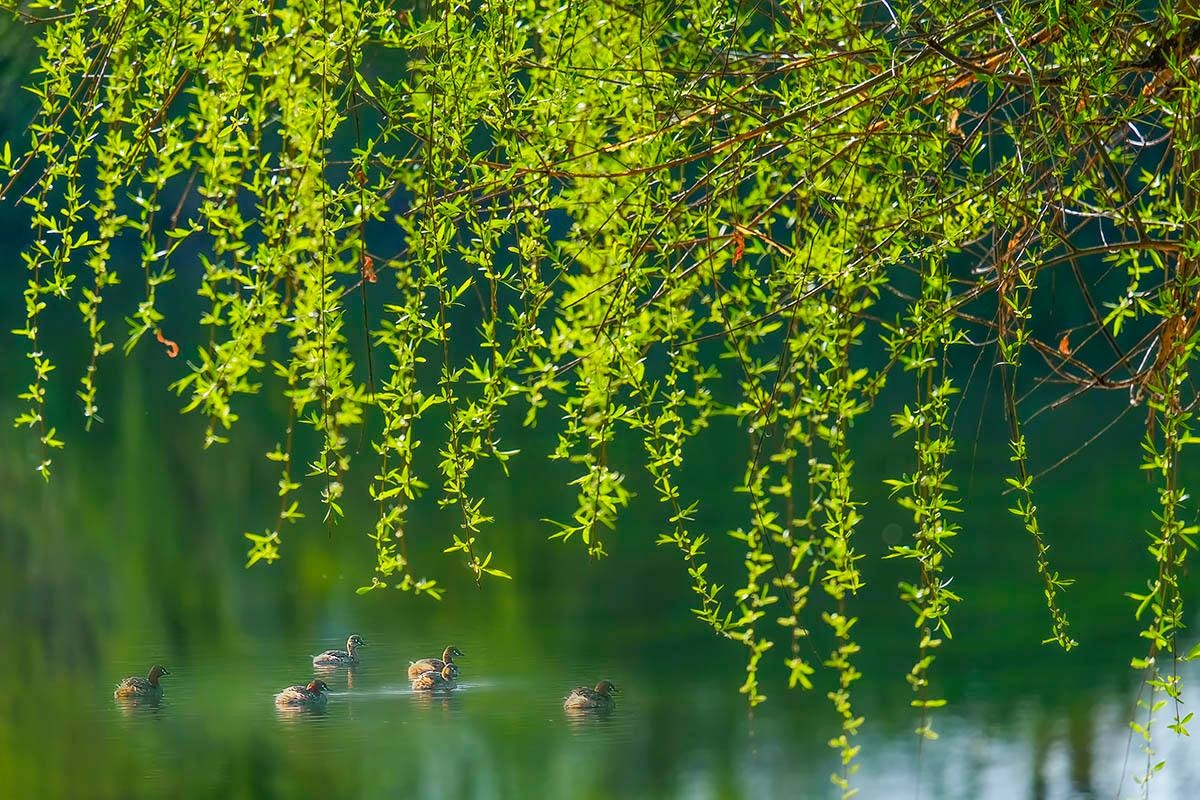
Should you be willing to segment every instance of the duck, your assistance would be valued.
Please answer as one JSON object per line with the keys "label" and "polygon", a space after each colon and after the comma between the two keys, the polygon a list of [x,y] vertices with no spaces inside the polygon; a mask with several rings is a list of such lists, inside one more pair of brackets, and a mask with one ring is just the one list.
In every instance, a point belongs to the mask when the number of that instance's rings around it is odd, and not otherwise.
{"label": "duck", "polygon": [[[440,673],[446,665],[453,665],[453,657],[462,657],[466,655],[452,645],[446,647],[441,658],[427,658],[410,663],[407,674],[409,679],[414,681],[425,673],[430,672]],[[455,666],[455,677],[458,676],[457,666]]]}
{"label": "duck", "polygon": [[166,668],[160,665],[155,665],[150,668],[147,677],[133,676],[123,679],[117,686],[114,692],[114,697],[118,699],[141,699],[157,701],[162,699],[164,692],[159,682],[160,678],[170,674]]}
{"label": "duck", "polygon": [[288,687],[276,694],[274,699],[277,706],[324,708],[328,698],[328,686],[323,680],[315,679],[306,685],[296,685]]}
{"label": "duck", "polygon": [[610,710],[616,707],[614,695],[620,692],[609,680],[601,680],[594,689],[583,686],[574,688],[564,700],[564,709],[589,709]]}
{"label": "duck", "polygon": [[431,670],[424,672],[412,681],[412,690],[417,691],[451,691],[457,688],[456,679],[458,675],[457,667],[450,663],[445,663],[440,672]]}
{"label": "duck", "polygon": [[347,639],[346,650],[328,650],[313,657],[312,662],[314,666],[322,667],[353,666],[359,664],[358,648],[367,646],[366,642],[357,634],[353,634]]}

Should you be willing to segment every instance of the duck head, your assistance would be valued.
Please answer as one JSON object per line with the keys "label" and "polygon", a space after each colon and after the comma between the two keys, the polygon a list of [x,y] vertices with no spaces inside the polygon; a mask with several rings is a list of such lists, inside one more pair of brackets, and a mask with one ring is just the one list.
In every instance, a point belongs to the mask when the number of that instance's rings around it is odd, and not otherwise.
{"label": "duck head", "polygon": [[466,653],[464,653],[454,646],[448,646],[444,649],[442,660],[449,663],[454,657],[464,657]]}
{"label": "duck head", "polygon": [[148,675],[148,679],[151,685],[157,686],[160,678],[171,674],[165,667],[158,665],[153,665],[149,671]]}
{"label": "duck head", "polygon": [[315,679],[309,683],[306,688],[311,694],[319,694],[328,692],[328,686],[323,680]]}
{"label": "duck head", "polygon": [[619,690],[608,680],[602,680],[596,685],[595,690],[596,693],[606,697],[610,697],[614,694],[620,694]]}

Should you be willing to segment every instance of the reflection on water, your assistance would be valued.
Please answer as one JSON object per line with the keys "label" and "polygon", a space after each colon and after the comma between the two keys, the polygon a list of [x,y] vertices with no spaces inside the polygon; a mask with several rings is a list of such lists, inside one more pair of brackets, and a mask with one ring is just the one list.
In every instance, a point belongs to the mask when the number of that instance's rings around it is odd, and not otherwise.
{"label": "reflection on water", "polygon": [[457,693],[447,691],[432,692],[412,691],[413,703],[427,713],[436,713],[448,716],[452,716],[461,712],[461,702]]}
{"label": "reflection on water", "polygon": [[606,720],[610,719],[616,710],[615,706],[611,707],[584,708],[574,707],[564,707],[564,712],[568,719],[587,725],[589,720]]}
{"label": "reflection on water", "polygon": [[[400,631],[373,632],[381,644],[371,659],[353,670],[354,687],[336,688],[323,710],[274,708],[272,691],[303,676],[305,649],[286,637],[270,643],[250,669],[220,662],[201,662],[173,684],[161,705],[130,707],[99,695],[64,706],[48,701],[55,724],[92,744],[84,769],[66,769],[60,796],[160,796],[218,785],[238,796],[256,796],[249,786],[268,786],[272,796],[311,797],[315,786],[335,797],[421,794],[428,798],[563,797],[652,797],[675,798],[830,796],[827,777],[837,766],[824,747],[822,727],[830,721],[820,705],[782,698],[747,715],[725,681],[707,675],[680,676],[666,684],[632,673],[618,710],[564,711],[561,700],[581,669],[579,664],[509,662],[496,652],[473,667],[488,679],[466,680],[455,693],[412,692],[403,671],[415,643]],[[1077,798],[1110,796],[1121,776],[1128,737],[1121,732],[1128,699],[1115,693],[1081,694],[1060,704],[1020,698],[1010,703],[983,690],[938,718],[942,739],[922,747],[907,726],[897,725],[881,707],[864,706],[863,766],[855,781],[867,798],[921,795],[928,798]],[[1155,797],[1192,797],[1200,782],[1194,745],[1162,731],[1163,755],[1171,765],[1155,790]],[[69,751],[52,749],[32,756],[44,770]],[[97,769],[107,781],[112,793],[92,793]],[[221,783],[212,774],[223,769],[240,777]],[[1145,767],[1135,756],[1127,766],[1129,773]]]}
{"label": "reflection on water", "polygon": [[[43,639],[27,620],[7,616],[7,639],[33,643],[12,661],[21,691],[7,695],[0,723],[0,769],[14,796],[124,798],[177,796],[282,797],[563,798],[645,798],[831,797],[830,774],[839,767],[825,743],[835,723],[821,691],[801,695],[774,689],[768,702],[749,715],[738,693],[741,655],[727,643],[670,621],[665,610],[650,627],[641,619],[588,620],[589,637],[577,638],[578,620],[546,612],[560,603],[517,603],[522,587],[459,591],[426,617],[404,614],[426,606],[402,595],[355,597],[345,579],[317,580],[295,599],[306,607],[300,616],[254,608],[277,573],[242,572],[234,550],[219,578],[246,612],[212,626],[179,610],[178,597],[194,590],[184,568],[162,583],[94,581],[94,602],[33,619],[67,629],[87,629],[97,652],[77,651],[71,639]],[[952,705],[937,715],[939,742],[919,744],[903,678],[911,652],[903,629],[865,632],[864,678],[856,688],[857,711],[866,716],[857,785],[869,797],[978,798],[985,800],[1116,797],[1118,784],[1133,793],[1132,775],[1146,768],[1136,740],[1126,760],[1132,681],[1107,651],[1062,658],[1041,647],[1032,631],[1023,647],[986,649],[992,633],[963,629],[955,636],[962,658],[937,665]],[[473,657],[462,664],[459,688],[450,694],[412,691],[406,673],[408,662],[439,649],[446,636],[454,636]],[[1156,798],[1191,798],[1200,792],[1200,761],[1194,742],[1156,730],[1156,748],[1169,765],[1153,790]],[[173,672],[159,705],[117,703],[111,695],[115,680],[161,658]],[[623,689],[614,712],[568,712],[561,705],[571,688],[608,676]],[[373,644],[357,667],[313,670],[310,654],[340,644],[347,629],[360,629]],[[273,693],[317,675],[331,687],[327,709],[277,709]],[[283,567],[304,574],[316,564],[299,544]],[[90,569],[119,576],[127,559],[92,558]],[[157,608],[149,615],[90,614],[96,608]],[[1200,680],[1189,667],[1184,686]],[[77,569],[64,550],[65,571]]]}
{"label": "reflection on water", "polygon": [[[475,588],[441,559],[447,521],[414,515],[409,552],[418,563],[441,565],[450,591],[441,604],[388,592],[355,595],[374,560],[362,531],[374,509],[347,507],[347,524],[335,530],[296,527],[279,564],[246,572],[239,532],[256,526],[276,477],[258,456],[272,445],[248,426],[241,441],[216,454],[197,450],[198,430],[145,402],[135,376],[126,375],[112,440],[78,438],[49,486],[11,465],[28,462],[25,440],[0,433],[0,477],[11,490],[0,494],[0,641],[20,644],[6,652],[5,672],[14,691],[0,693],[0,796],[48,798],[147,798],[220,795],[227,798],[635,798],[831,797],[830,774],[840,767],[826,743],[837,725],[826,698],[830,676],[812,694],[787,693],[781,658],[763,660],[768,702],[749,714],[736,690],[743,678],[742,648],[710,635],[690,619],[687,581],[673,556],[653,546],[654,519],[630,511],[606,561],[590,564],[577,548],[547,544],[538,524],[547,476],[534,471],[497,486],[492,500],[512,526],[488,532],[499,557],[515,565],[516,579]],[[1096,546],[1061,550],[1063,572],[1086,577],[1069,594],[1083,646],[1067,657],[1041,645],[1046,621],[1027,548],[996,501],[978,500],[965,515],[977,542],[955,554],[955,581],[966,600],[954,613],[955,635],[931,673],[951,705],[936,715],[940,741],[921,744],[905,678],[915,652],[911,618],[895,598],[895,577],[876,568],[858,602],[864,678],[855,686],[855,711],[866,717],[855,784],[866,798],[1041,800],[1131,796],[1147,759],[1127,728],[1136,686],[1126,664],[1141,648],[1120,593],[1142,582],[1138,510],[1144,486],[1110,471],[1104,481],[1046,484],[1047,527],[1088,531]],[[1155,759],[1167,759],[1152,796],[1165,799],[1200,797],[1200,754],[1194,739],[1171,736],[1161,724],[1155,729]],[[454,693],[413,692],[406,673],[409,662],[441,651],[450,640],[469,653]],[[160,705],[115,703],[115,681],[160,661],[173,672]],[[568,713],[561,705],[570,689],[608,677],[623,691],[613,713]],[[325,713],[275,708],[274,693],[317,676],[331,687]],[[314,670],[310,654],[344,646],[350,630],[370,641],[358,667]],[[882,491],[866,508],[862,547],[885,546],[870,534],[905,521]],[[1190,664],[1184,671],[1185,693],[1200,677]],[[829,646],[814,631],[815,660]]]}
{"label": "reflection on water", "polygon": [[275,705],[276,713],[280,720],[286,722],[293,722],[313,717],[324,717],[327,713],[327,706],[320,706],[310,707],[306,706],[282,705]]}
{"label": "reflection on water", "polygon": [[126,697],[114,698],[114,703],[124,716],[128,717],[138,714],[157,714],[163,706],[165,701],[161,699],[142,699]]}

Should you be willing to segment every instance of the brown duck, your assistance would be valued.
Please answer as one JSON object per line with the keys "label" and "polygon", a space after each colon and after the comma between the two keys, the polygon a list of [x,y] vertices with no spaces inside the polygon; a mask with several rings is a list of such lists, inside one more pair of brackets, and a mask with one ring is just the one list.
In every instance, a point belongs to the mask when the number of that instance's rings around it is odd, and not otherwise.
{"label": "brown duck", "polygon": [[315,679],[306,685],[296,685],[285,688],[274,697],[276,706],[316,708],[324,708],[328,698],[328,686],[324,681]]}
{"label": "brown duck", "polygon": [[427,671],[411,681],[413,691],[451,691],[457,688],[456,678],[458,671],[454,664],[446,663],[440,672]]}
{"label": "brown duck", "polygon": [[355,666],[360,662],[358,649],[368,645],[358,634],[353,634],[347,639],[346,650],[328,650],[313,657],[313,666],[320,667]]}
{"label": "brown duck", "polygon": [[453,658],[466,655],[454,646],[446,646],[441,658],[428,658],[409,663],[407,675],[410,680],[415,680],[428,672],[441,673],[446,665],[454,666],[454,677],[458,676],[457,666],[453,664]]}
{"label": "brown duck", "polygon": [[583,686],[574,688],[564,700],[564,708],[571,710],[584,710],[588,709],[611,710],[617,706],[613,695],[620,692],[609,680],[602,680],[593,689]]}
{"label": "brown duck", "polygon": [[164,696],[163,688],[159,682],[160,678],[170,674],[166,668],[160,665],[154,665],[149,671],[147,677],[133,676],[123,679],[117,686],[114,692],[114,697],[118,699],[132,699],[159,700]]}

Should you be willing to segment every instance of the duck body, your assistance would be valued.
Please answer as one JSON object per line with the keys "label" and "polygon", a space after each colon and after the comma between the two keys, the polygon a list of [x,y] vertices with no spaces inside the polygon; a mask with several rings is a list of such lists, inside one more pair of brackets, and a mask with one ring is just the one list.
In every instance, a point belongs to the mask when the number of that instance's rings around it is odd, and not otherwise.
{"label": "duck body", "polygon": [[454,666],[454,675],[457,679],[458,673],[457,666],[453,664],[453,657],[461,657],[466,655],[453,646],[447,646],[443,652],[442,658],[427,658],[410,663],[407,674],[410,681],[415,681],[427,672],[441,673],[445,666],[449,665]]}
{"label": "duck body", "polygon": [[164,692],[158,680],[163,676],[171,674],[166,668],[155,664],[150,670],[147,677],[133,676],[123,679],[117,686],[114,692],[114,697],[118,699],[138,699],[156,701],[162,699]]}
{"label": "duck body", "polygon": [[575,687],[564,700],[564,708],[571,710],[613,710],[616,706],[616,701],[612,695],[619,692],[611,682],[606,680],[598,683],[594,689],[585,686]]}
{"label": "duck body", "polygon": [[411,681],[413,691],[451,691],[457,688],[458,669],[452,664],[444,664],[440,671],[426,671]]}
{"label": "duck body", "polygon": [[295,685],[286,688],[274,696],[276,706],[291,707],[324,708],[328,698],[328,687],[324,681],[314,680],[306,685]]}
{"label": "duck body", "polygon": [[359,635],[354,634],[347,639],[347,650],[329,650],[314,656],[312,662],[314,666],[323,667],[354,666],[360,663],[358,648],[368,645]]}

